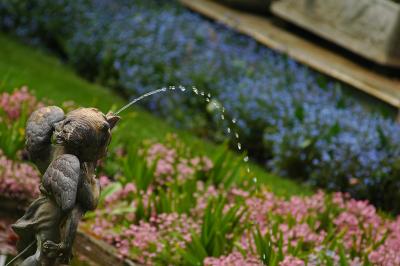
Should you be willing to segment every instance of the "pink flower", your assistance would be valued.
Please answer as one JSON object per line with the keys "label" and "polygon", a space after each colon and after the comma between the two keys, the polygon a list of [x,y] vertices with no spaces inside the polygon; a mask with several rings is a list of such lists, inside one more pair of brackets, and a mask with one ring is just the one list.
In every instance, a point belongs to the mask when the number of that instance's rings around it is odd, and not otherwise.
{"label": "pink flower", "polygon": [[392,266],[400,265],[400,216],[394,221],[388,224],[388,228],[390,233],[384,243],[379,247],[375,250],[370,253],[368,257],[371,262],[375,265],[379,265]]}
{"label": "pink flower", "polygon": [[103,175],[99,177],[99,182],[101,187],[103,188],[110,184],[111,183],[109,178],[107,176]]}
{"label": "pink flower", "polygon": [[301,259],[294,257],[290,255],[287,256],[286,255],[283,261],[279,263],[279,266],[303,266],[306,264]]}
{"label": "pink flower", "polygon": [[261,266],[263,265],[260,260],[255,257],[250,255],[246,259],[241,253],[237,252],[232,252],[226,256],[222,256],[218,258],[210,257],[205,258],[203,262],[205,266]]}
{"label": "pink flower", "polygon": [[203,156],[202,158],[203,166],[203,171],[207,172],[208,171],[212,169],[213,167],[213,162],[207,157]]}
{"label": "pink flower", "polygon": [[[146,157],[147,165],[150,167],[155,164],[155,170],[154,174],[156,178],[155,183],[159,185],[164,185],[176,181],[181,184],[187,180],[194,178],[196,173],[199,171],[209,171],[212,167],[212,161],[206,157],[190,157],[190,153],[187,151],[182,152],[176,148],[172,148],[160,143],[156,143],[149,146],[148,150],[142,150],[140,153]],[[174,144],[178,147],[180,145]]]}
{"label": "pink flower", "polygon": [[20,89],[16,90],[12,93],[3,92],[0,96],[0,108],[3,109],[6,114],[8,119],[12,121],[17,120],[20,116],[24,108],[27,113],[31,112],[43,104],[39,103],[33,95],[29,93],[27,87],[23,87]]}

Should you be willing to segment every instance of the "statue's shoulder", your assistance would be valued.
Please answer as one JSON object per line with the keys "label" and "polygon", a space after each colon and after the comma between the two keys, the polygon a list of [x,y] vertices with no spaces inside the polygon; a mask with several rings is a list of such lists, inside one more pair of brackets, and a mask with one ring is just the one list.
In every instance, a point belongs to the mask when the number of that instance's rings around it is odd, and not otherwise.
{"label": "statue's shoulder", "polygon": [[33,112],[30,116],[27,122],[26,131],[26,150],[28,151],[30,159],[38,166],[39,170],[43,173],[48,166],[51,158],[52,150],[51,140],[54,129],[54,125],[58,122],[63,120],[65,115],[62,109],[56,106],[48,106],[46,107],[42,107]]}

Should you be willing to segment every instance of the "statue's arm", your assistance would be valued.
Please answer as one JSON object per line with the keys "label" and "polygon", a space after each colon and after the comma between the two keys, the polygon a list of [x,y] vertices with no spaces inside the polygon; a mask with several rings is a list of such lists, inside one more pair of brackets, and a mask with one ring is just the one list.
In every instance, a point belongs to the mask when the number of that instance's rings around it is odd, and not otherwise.
{"label": "statue's arm", "polygon": [[76,156],[69,154],[64,154],[59,156],[51,163],[43,176],[42,181],[42,185],[55,201],[62,211],[66,213],[70,211],[75,207],[76,201],[77,196],[78,186],[80,182],[80,164],[79,160]]}
{"label": "statue's arm", "polygon": [[62,254],[62,258],[61,258],[63,263],[68,264],[72,257],[72,248],[73,244],[77,231],[78,226],[81,219],[85,212],[81,207],[81,206],[77,204],[72,210],[68,212],[67,216],[63,230],[64,230],[63,234],[63,239],[61,239],[60,247],[60,251]]}
{"label": "statue's arm", "polygon": [[84,212],[77,202],[77,197],[78,187],[81,182],[80,177],[81,171],[79,159],[75,156],[70,154],[62,154],[52,161],[42,178],[42,184],[47,193],[47,196],[53,199],[57,204],[64,214],[65,220],[63,227],[64,233],[60,243],[54,243],[51,241],[47,241],[43,244],[48,250],[53,249],[60,253],[64,262],[68,262],[71,257],[71,250],[77,229],[78,224]]}
{"label": "statue's arm", "polygon": [[90,210],[94,210],[97,206],[100,192],[100,186],[98,180],[93,176],[89,177],[85,176],[81,177],[79,189],[78,188],[77,200],[75,206],[72,210],[67,213],[66,220],[65,224],[63,228],[63,239],[61,239],[61,243],[60,250],[62,253],[62,259],[64,263],[68,263],[71,259],[72,249],[73,244],[77,231],[79,223],[86,211]]}
{"label": "statue's arm", "polygon": [[26,148],[29,154],[30,159],[37,165],[42,174],[44,173],[49,165],[51,160],[52,151],[51,138],[54,131],[54,125],[64,119],[64,113],[62,109],[56,106],[49,106],[40,108],[32,113],[29,118],[27,122],[26,131]]}
{"label": "statue's arm", "polygon": [[77,199],[82,208],[86,211],[91,211],[95,210],[98,204],[100,193],[100,185],[98,180],[93,176],[91,177],[83,180],[81,185],[79,189]]}

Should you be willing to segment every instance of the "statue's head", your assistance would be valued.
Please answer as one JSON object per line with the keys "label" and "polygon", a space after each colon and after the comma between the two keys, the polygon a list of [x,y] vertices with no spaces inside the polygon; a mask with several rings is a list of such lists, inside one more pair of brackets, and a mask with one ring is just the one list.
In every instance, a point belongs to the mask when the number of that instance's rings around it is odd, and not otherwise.
{"label": "statue's head", "polygon": [[106,155],[107,148],[111,140],[111,130],[121,118],[110,113],[105,115],[96,108],[80,108],[70,112],[66,115],[65,119],[59,122],[55,126],[55,137],[56,143],[63,145],[68,153],[76,155],[81,161],[96,161]]}

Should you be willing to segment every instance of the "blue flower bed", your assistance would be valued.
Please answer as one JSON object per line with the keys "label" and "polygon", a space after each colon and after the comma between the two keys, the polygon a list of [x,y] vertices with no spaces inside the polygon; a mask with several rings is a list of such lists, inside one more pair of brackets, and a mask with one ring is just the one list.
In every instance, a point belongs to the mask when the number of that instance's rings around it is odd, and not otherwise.
{"label": "blue flower bed", "polygon": [[[314,186],[350,192],[354,197],[369,199],[379,207],[397,212],[400,210],[396,203],[400,200],[400,180],[399,163],[400,147],[399,126],[392,121],[364,111],[361,107],[344,96],[337,83],[330,81],[296,62],[259,45],[252,40],[185,10],[173,1],[123,1],[105,1],[95,0],[78,2],[42,0],[29,9],[12,8],[13,4],[30,2],[17,0],[10,2],[0,3],[1,27],[30,39],[34,36],[38,40],[55,39],[70,62],[81,75],[134,96],[169,85],[197,86],[209,92],[224,105],[227,118],[239,117],[235,127],[246,146],[271,169],[283,175],[304,180]],[[192,128],[200,134],[217,138],[224,135],[219,118],[209,111],[204,99],[185,93],[158,94],[143,102],[146,107],[178,126]],[[46,6],[51,4],[52,9],[62,10],[59,16],[50,15]],[[30,10],[47,15],[42,19]]]}

